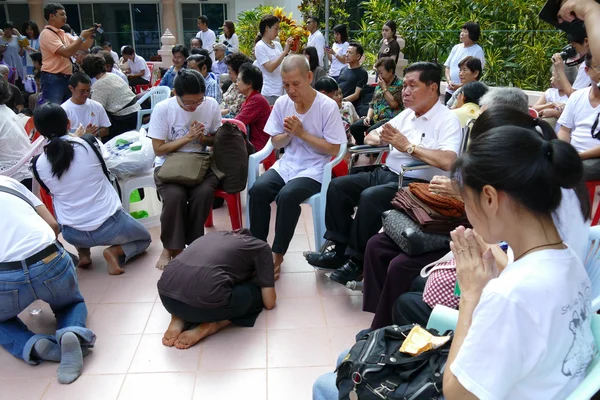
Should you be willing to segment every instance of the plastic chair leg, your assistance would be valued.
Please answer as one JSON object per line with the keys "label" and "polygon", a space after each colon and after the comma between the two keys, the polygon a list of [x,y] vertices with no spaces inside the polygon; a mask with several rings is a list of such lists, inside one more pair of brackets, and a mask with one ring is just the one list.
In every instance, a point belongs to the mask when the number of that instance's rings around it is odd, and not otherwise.
{"label": "plastic chair leg", "polygon": [[224,198],[227,203],[228,209],[230,216],[231,225],[233,230],[241,229],[242,225],[241,200],[239,193],[233,195],[229,195]]}
{"label": "plastic chair leg", "polygon": [[211,209],[207,218],[204,225],[207,228],[212,227],[214,226],[213,221],[213,214],[212,209]]}

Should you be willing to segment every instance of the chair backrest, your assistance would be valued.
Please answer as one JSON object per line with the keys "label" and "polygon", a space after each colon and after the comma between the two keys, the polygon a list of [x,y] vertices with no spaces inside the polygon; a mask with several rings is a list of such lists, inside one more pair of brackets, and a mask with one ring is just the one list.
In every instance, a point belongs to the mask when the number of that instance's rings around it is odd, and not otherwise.
{"label": "chair backrest", "polygon": [[151,94],[151,108],[154,109],[155,105],[164,100],[168,99],[171,93],[171,89],[169,87],[165,86],[159,86],[157,87],[153,87],[150,92]]}
{"label": "chair backrest", "polygon": [[592,312],[595,313],[600,310],[600,226],[595,226],[590,228],[587,257],[583,261],[587,272],[592,284]]}
{"label": "chair backrest", "polygon": [[245,135],[248,135],[246,125],[240,121],[235,119],[222,119],[222,123],[228,122],[233,124],[237,126]]}
{"label": "chair backrest", "polygon": [[466,151],[467,148],[470,135],[475,119],[470,119],[467,123],[463,129],[463,135],[460,149],[460,153],[459,155]]}

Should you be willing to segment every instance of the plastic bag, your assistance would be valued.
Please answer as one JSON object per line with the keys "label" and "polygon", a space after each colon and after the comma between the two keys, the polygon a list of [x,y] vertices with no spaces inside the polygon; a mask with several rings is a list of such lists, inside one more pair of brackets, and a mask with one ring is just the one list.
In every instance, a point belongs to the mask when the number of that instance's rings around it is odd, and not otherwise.
{"label": "plastic bag", "polygon": [[133,175],[140,175],[149,172],[152,168],[155,157],[152,145],[152,140],[146,137],[146,131],[142,128],[140,132],[134,131],[126,132],[113,138],[105,144],[108,155],[106,162],[107,167],[116,175],[121,178]]}

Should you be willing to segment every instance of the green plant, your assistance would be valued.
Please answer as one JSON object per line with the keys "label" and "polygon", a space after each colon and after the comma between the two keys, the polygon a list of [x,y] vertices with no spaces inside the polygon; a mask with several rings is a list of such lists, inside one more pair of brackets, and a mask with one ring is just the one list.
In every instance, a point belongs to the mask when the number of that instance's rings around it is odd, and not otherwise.
{"label": "green plant", "polygon": [[475,21],[480,24],[482,32],[480,43],[485,53],[484,81],[490,85],[517,86],[526,89],[544,90],[548,87],[550,75],[549,69],[551,55],[562,47],[566,41],[563,34],[541,21],[537,15],[545,0],[513,0],[505,2],[499,2],[495,0],[406,0],[397,6],[386,0],[366,0],[361,3],[364,15],[355,38],[362,42],[368,53],[377,54],[380,38],[380,27],[388,20],[393,19],[398,25],[398,35],[405,40],[406,46],[403,51],[408,62],[425,61],[444,62],[453,46],[458,43],[458,35],[462,24],[468,21]]}
{"label": "green plant", "polygon": [[[337,24],[348,24],[349,15],[347,8],[346,0],[329,0],[329,23],[330,29]],[[298,8],[304,21],[310,16],[317,15],[321,21],[325,21],[325,0],[303,0]]]}

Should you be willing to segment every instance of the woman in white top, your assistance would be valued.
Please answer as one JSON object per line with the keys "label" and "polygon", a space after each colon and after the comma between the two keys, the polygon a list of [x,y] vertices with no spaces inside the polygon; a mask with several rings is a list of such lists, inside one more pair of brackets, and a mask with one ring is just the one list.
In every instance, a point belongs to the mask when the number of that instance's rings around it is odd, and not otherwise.
{"label": "woman in white top", "polygon": [[326,47],[327,56],[331,64],[329,71],[329,75],[337,81],[342,69],[346,63],[346,58],[345,56],[349,46],[348,39],[347,28],[345,24],[340,24],[333,27],[335,43],[330,47]]}
{"label": "woman in white top", "polygon": [[[591,284],[583,265],[573,250],[564,244],[552,217],[562,200],[562,188],[574,188],[581,184],[583,166],[575,148],[557,139],[546,141],[537,130],[507,125],[489,130],[470,142],[468,150],[456,162],[453,174],[463,198],[468,218],[474,230],[460,227],[451,233],[451,248],[456,260],[457,277],[461,291],[458,321],[444,375],[443,390],[446,399],[565,399],[584,378],[586,368],[596,352],[591,329]],[[505,240],[514,252],[514,260],[499,272],[491,250],[482,242],[493,243]],[[589,215],[589,202],[585,195],[580,197],[581,208],[570,211]]]}
{"label": "woman in white top", "polygon": [[111,122],[109,130],[109,135],[101,138],[105,142],[120,134],[131,130],[135,130],[137,126],[137,116],[138,112],[141,108],[137,102],[137,98],[126,83],[116,74],[106,72],[106,61],[102,54],[90,54],[85,57],[82,64],[82,68],[87,75],[96,79],[92,86],[92,93],[91,98],[101,104],[105,109]]}
{"label": "woman in white top", "polygon": [[28,21],[23,25],[22,30],[29,42],[29,47],[25,48],[25,53],[23,57],[23,64],[26,69],[25,73],[28,75],[33,75],[33,63],[30,57],[32,53],[40,51],[39,43],[39,39],[40,33],[38,25],[33,21]]}
{"label": "woman in white top", "polygon": [[118,275],[125,271],[120,267],[132,258],[144,252],[151,243],[151,236],[145,228],[123,210],[119,197],[103,170],[103,163],[94,150],[86,141],[78,137],[68,135],[70,127],[67,115],[63,108],[57,104],[48,103],[37,107],[34,113],[34,123],[38,132],[49,140],[43,152],[34,163],[41,186],[46,186],[51,194],[58,222],[61,226],[64,239],[77,248],[79,255],[79,267],[91,264],[90,248],[97,246],[110,246],[102,252],[107,262],[109,275]]}
{"label": "woman in white top", "polygon": [[255,50],[255,56],[258,66],[263,74],[263,86],[261,94],[266,97],[270,105],[274,105],[275,101],[283,94],[283,85],[280,70],[281,63],[289,53],[293,42],[293,38],[288,38],[283,49],[277,40],[280,28],[280,21],[278,17],[271,15],[266,15],[260,20],[259,28],[261,40],[256,43]]}
{"label": "woman in white top", "polygon": [[478,23],[474,22],[467,22],[462,27],[459,39],[461,43],[458,44],[453,47],[449,56],[444,64],[446,68],[445,75],[447,85],[444,104],[448,102],[456,90],[461,87],[459,74],[460,70],[459,63],[468,56],[479,58],[483,68],[485,68],[484,53],[480,45],[476,43],[480,39],[481,31]]}
{"label": "woman in white top", "polygon": [[221,124],[221,113],[218,104],[214,98],[205,96],[206,88],[204,79],[199,72],[189,69],[181,69],[175,78],[174,85],[175,96],[157,104],[152,114],[148,134],[151,139],[156,156],[154,177],[157,189],[163,201],[161,217],[161,239],[163,246],[163,251],[156,265],[161,270],[187,246],[204,234],[204,224],[212,208],[214,193],[220,180],[209,168],[201,182],[195,186],[189,186],[173,181],[163,181],[159,176],[160,169],[170,155],[177,153],[207,153],[207,146],[213,146],[214,135]]}
{"label": "woman in white top", "polygon": [[[11,169],[15,165],[28,153],[31,148],[31,144],[26,132],[15,114],[6,104],[10,101],[12,94],[9,84],[5,79],[0,79],[0,172]],[[30,190],[32,186],[32,175],[29,169],[28,163],[27,163],[10,176],[18,181]]]}
{"label": "woman in white top", "polygon": [[219,37],[219,43],[224,44],[227,48],[226,56],[232,53],[239,52],[239,41],[238,36],[235,32],[235,26],[233,22],[229,20],[225,20],[223,27],[223,33]]}

